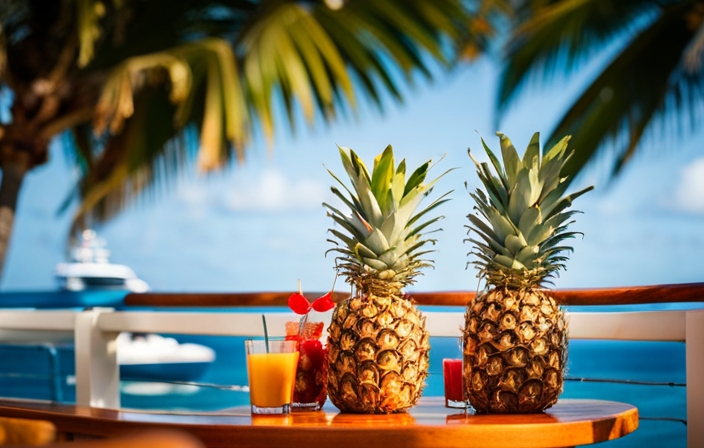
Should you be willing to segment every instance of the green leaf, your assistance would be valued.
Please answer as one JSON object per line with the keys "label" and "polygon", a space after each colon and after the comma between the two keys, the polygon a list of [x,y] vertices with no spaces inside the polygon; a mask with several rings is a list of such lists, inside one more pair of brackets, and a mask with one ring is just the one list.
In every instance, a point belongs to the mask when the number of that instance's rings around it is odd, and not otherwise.
{"label": "green leaf", "polygon": [[394,165],[393,150],[390,144],[379,156],[377,156],[374,161],[374,167],[372,175],[371,186],[372,191],[382,209],[386,208],[387,193],[390,189],[394,174]]}
{"label": "green leaf", "polygon": [[581,214],[582,212],[578,210],[571,210],[571,211],[555,214],[545,222],[546,225],[550,225],[556,228],[560,226],[571,217],[577,214]]}
{"label": "green leaf", "polygon": [[399,165],[393,178],[392,188],[394,197],[396,202],[395,206],[398,207],[402,198],[403,198],[405,186],[405,160],[402,160]]}
{"label": "green leaf", "polygon": [[510,185],[507,178],[505,173],[498,159],[495,155],[486,144],[484,140],[480,137],[483,147],[494,167],[503,185],[504,189],[508,192]]}
{"label": "green leaf", "polygon": [[396,241],[399,235],[403,229],[403,225],[397,220],[397,214],[390,214],[385,220],[381,227],[381,231],[384,235],[388,241]]}
{"label": "green leaf", "polygon": [[376,270],[385,270],[389,268],[388,265],[387,265],[380,260],[373,258],[362,258],[362,261]]}
{"label": "green leaf", "polygon": [[347,246],[348,248],[353,249],[355,245],[355,240],[334,229],[329,229],[330,232]]}
{"label": "green leaf", "polygon": [[511,193],[508,208],[508,215],[512,222],[519,222],[521,217],[530,206],[532,206],[531,199],[531,192],[532,194],[530,179],[528,170],[524,169],[521,169],[518,174],[514,189]]}
{"label": "green leaf", "polygon": [[[357,186],[359,174],[352,162],[352,150],[346,147],[342,147],[338,145],[338,147],[343,165],[344,168],[352,182],[354,188],[358,193]],[[338,182],[342,183],[338,178]]]}
{"label": "green leaf", "polygon": [[428,161],[415,170],[410,177],[407,182],[404,190],[403,197],[405,198],[409,193],[417,188],[425,179],[430,165],[430,161]]}
{"label": "green leaf", "polygon": [[406,241],[407,240],[417,235],[424,229],[438,221],[445,218],[446,217],[441,215],[434,218],[413,228],[406,237]]}
{"label": "green leaf", "polygon": [[545,153],[543,162],[550,161],[556,159],[561,159],[563,155],[567,149],[569,141],[570,141],[571,137],[570,135],[566,135],[558,142],[546,153]]}
{"label": "green leaf", "polygon": [[524,154],[523,159],[523,163],[524,167],[528,170],[536,169],[536,172],[539,168],[540,164],[540,153],[539,132],[536,132],[532,137],[530,142]]}
{"label": "green leaf", "polygon": [[544,224],[534,227],[526,237],[527,244],[530,246],[534,246],[538,245],[542,243],[554,233],[554,227]]}
{"label": "green leaf", "polygon": [[384,216],[376,199],[365,179],[363,179],[359,186],[359,199],[364,209],[369,223],[374,227],[379,227],[383,224]]}
{"label": "green leaf", "polygon": [[526,246],[518,252],[515,257],[520,262],[525,265],[529,268],[529,269],[534,267],[530,266],[534,261],[540,249],[536,246]]}
{"label": "green leaf", "polygon": [[366,231],[362,231],[342,216],[335,214],[330,214],[331,218],[346,230],[355,238],[358,240],[363,240],[365,237]]}
{"label": "green leaf", "polygon": [[481,172],[479,176],[486,189],[491,199],[493,205],[498,209],[500,213],[504,213],[508,203],[508,194],[498,179],[490,174],[488,166],[486,163],[481,163]]}
{"label": "green leaf", "polygon": [[358,174],[358,178],[360,183],[365,182],[371,189],[371,178],[367,168],[363,161],[359,157],[354,151],[350,150],[350,155],[353,167]]}
{"label": "green leaf", "polygon": [[495,233],[499,237],[500,241],[504,241],[507,236],[510,235],[515,234],[514,229],[510,222],[507,220],[494,209],[487,210],[488,218]]}
{"label": "green leaf", "polygon": [[493,240],[498,244],[502,243],[504,241],[499,238],[495,232],[480,219],[476,216],[471,214],[467,216],[471,223],[475,225],[482,232],[489,238]]}
{"label": "green leaf", "polygon": [[546,156],[543,160],[543,164],[541,167],[539,178],[543,185],[542,187],[542,191],[538,200],[539,203],[542,203],[549,193],[553,191],[558,185],[560,181],[560,173],[566,159],[561,158],[561,157],[549,159]]}
{"label": "green leaf", "polygon": [[547,219],[549,219],[553,216],[561,212],[565,209],[569,207],[576,198],[594,189],[593,185],[567,196],[561,199],[553,208],[548,211]]}
{"label": "green leaf", "polygon": [[378,255],[373,251],[361,243],[357,243],[354,247],[354,251],[357,256],[361,259],[365,257],[374,258],[376,258]]}
{"label": "green leaf", "polygon": [[363,210],[361,206],[355,197],[347,190],[351,197],[354,202],[351,201],[335,187],[331,187],[331,192],[337,196],[350,210],[355,211],[363,215]]}
{"label": "green leaf", "polygon": [[76,19],[79,47],[78,66],[82,68],[87,66],[89,62],[93,59],[94,53],[94,44],[100,35],[100,29],[98,25],[99,17],[96,13],[96,6],[94,0],[77,0],[76,3]]}
{"label": "green leaf", "polygon": [[549,254],[556,251],[555,245],[567,239],[571,239],[582,234],[579,232],[567,232],[555,235],[541,243],[540,246],[541,252]]}
{"label": "green leaf", "polygon": [[510,235],[506,237],[504,245],[513,255],[517,255],[525,246],[526,248],[526,242],[521,238],[515,235]]}
{"label": "green leaf", "polygon": [[415,244],[405,251],[404,254],[405,254],[410,256],[420,248],[429,243],[434,244],[435,244],[436,240],[432,239],[427,239],[419,242]]}
{"label": "green leaf", "polygon": [[512,143],[504,134],[499,132],[495,133],[500,137],[500,142],[504,166],[509,185],[515,185],[516,183],[519,172],[522,166],[521,161]]}
{"label": "green leaf", "polygon": [[375,254],[380,254],[388,250],[390,246],[387,240],[383,234],[380,229],[374,229],[364,242],[366,246],[370,248]]}
{"label": "green leaf", "polygon": [[451,191],[444,194],[437,199],[422,211],[418,213],[410,219],[406,225],[406,228],[409,228],[423,216],[430,211],[443,204],[449,201],[451,199],[444,199],[453,192]]}
{"label": "green leaf", "polygon": [[465,240],[470,242],[474,245],[476,249],[480,250],[484,255],[490,258],[491,257],[495,256],[497,252],[487,245],[476,240],[471,238],[468,238],[470,239]]}
{"label": "green leaf", "polygon": [[379,256],[379,259],[392,269],[394,265],[397,261],[398,257],[396,253],[395,248],[391,248]]}
{"label": "green leaf", "polygon": [[492,261],[504,267],[508,268],[512,268],[515,262],[516,261],[512,258],[504,255],[496,255],[493,259]]}
{"label": "green leaf", "polygon": [[542,223],[542,217],[541,213],[540,208],[536,206],[532,206],[525,211],[522,215],[520,219],[518,224],[518,228],[523,235],[528,235],[533,228]]}

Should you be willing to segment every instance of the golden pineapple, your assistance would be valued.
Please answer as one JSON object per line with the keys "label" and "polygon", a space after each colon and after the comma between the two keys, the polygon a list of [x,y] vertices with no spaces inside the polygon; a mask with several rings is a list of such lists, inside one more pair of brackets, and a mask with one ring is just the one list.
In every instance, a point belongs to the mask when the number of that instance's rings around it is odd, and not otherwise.
{"label": "golden pineapple", "polygon": [[444,195],[419,213],[415,210],[437,180],[423,185],[431,162],[424,163],[405,181],[405,160],[395,168],[392,149],[390,145],[375,161],[372,176],[356,154],[348,148],[339,148],[343,164],[352,184],[354,193],[332,174],[349,194],[345,195],[336,188],[331,189],[351,211],[349,217],[327,203],[329,214],[344,232],[329,229],[338,241],[329,240],[337,246],[331,250],[339,253],[338,268],[353,288],[352,296],[336,306],[328,332],[328,394],[333,404],[343,412],[366,413],[389,413],[402,411],[415,405],[421,395],[428,369],[429,343],[423,315],[402,292],[403,287],[413,283],[421,268],[433,263],[420,257],[432,251],[420,250],[434,239],[421,239],[420,231],[442,218],[436,217],[423,222],[418,222],[426,213],[447,200]]}
{"label": "golden pineapple", "polygon": [[568,331],[563,312],[543,285],[561,269],[567,259],[562,253],[573,249],[559,244],[579,232],[567,232],[568,220],[578,211],[565,211],[574,199],[593,188],[589,187],[571,195],[563,196],[569,184],[566,178],[560,178],[560,171],[571,155],[566,153],[569,135],[540,158],[539,133],[534,134],[522,160],[507,137],[497,132],[500,139],[504,167],[482,140],[483,145],[498,176],[493,175],[487,163],[479,163],[471,155],[487,193],[479,189],[470,194],[476,202],[479,216],[470,214],[470,234],[475,233],[481,238],[466,240],[473,243],[480,277],[486,279],[487,289],[479,293],[467,307],[463,340],[465,395],[478,413],[526,413],[539,412],[554,405],[563,389],[563,376],[568,350]]}

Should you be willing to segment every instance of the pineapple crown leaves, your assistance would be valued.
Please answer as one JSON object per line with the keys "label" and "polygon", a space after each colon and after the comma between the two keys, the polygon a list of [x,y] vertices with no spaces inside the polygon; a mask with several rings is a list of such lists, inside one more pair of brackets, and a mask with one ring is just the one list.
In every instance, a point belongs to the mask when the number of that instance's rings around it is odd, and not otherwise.
{"label": "pineapple crown leaves", "polygon": [[500,140],[502,163],[488,147],[482,137],[481,141],[493,168],[493,173],[488,162],[480,163],[467,151],[476,166],[478,175],[486,191],[479,188],[469,193],[476,203],[474,209],[479,213],[468,215],[470,222],[468,234],[477,234],[479,239],[471,238],[465,239],[475,246],[467,255],[474,254],[478,260],[467,264],[475,264],[480,270],[479,277],[485,277],[489,284],[500,287],[521,288],[539,286],[558,274],[559,270],[565,268],[564,262],[568,259],[562,252],[573,251],[572,247],[560,245],[563,241],[582,233],[567,231],[571,217],[580,212],[575,210],[567,210],[576,198],[593,189],[593,185],[563,197],[568,186],[567,177],[561,178],[559,173],[574,151],[567,153],[570,136],[566,136],[540,158],[539,134],[535,132],[521,160],[510,139],[497,131]]}
{"label": "pineapple crown leaves", "polygon": [[421,233],[445,216],[428,217],[428,213],[449,200],[448,196],[452,191],[445,193],[420,211],[415,212],[422,200],[430,194],[436,182],[451,170],[426,183],[427,172],[432,168],[431,161],[424,163],[406,178],[406,164],[404,159],[396,166],[394,162],[393,150],[390,145],[375,158],[372,173],[352,149],[338,146],[343,165],[351,184],[351,189],[329,169],[327,170],[342,188],[330,187],[332,191],[348,209],[349,215],[327,203],[323,203],[329,215],[341,229],[329,229],[336,239],[328,239],[336,246],[330,250],[338,253],[339,267],[350,283],[354,283],[359,287],[366,287],[372,283],[398,289],[413,283],[413,279],[422,267],[432,267],[433,261],[421,258],[434,250],[422,250],[429,244],[434,245],[436,240],[423,237]]}

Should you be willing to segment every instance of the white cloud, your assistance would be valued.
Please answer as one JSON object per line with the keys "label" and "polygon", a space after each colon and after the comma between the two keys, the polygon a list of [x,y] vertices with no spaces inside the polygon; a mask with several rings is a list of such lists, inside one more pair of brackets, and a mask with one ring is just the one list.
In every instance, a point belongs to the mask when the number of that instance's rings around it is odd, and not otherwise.
{"label": "white cloud", "polygon": [[698,158],[681,170],[678,184],[675,189],[671,204],[672,207],[680,211],[697,214],[704,214],[704,158]]}
{"label": "white cloud", "polygon": [[228,209],[239,211],[259,211],[274,212],[278,211],[319,209],[321,204],[328,199],[327,186],[310,179],[290,179],[279,170],[269,169],[264,171],[258,176],[248,182],[238,182],[228,202]]}

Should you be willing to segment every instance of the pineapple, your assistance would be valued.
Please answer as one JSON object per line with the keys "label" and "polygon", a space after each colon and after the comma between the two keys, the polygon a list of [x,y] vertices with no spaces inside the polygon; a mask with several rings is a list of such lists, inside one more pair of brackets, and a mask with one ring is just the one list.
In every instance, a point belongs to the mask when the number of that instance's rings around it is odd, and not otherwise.
{"label": "pineapple", "polygon": [[591,187],[563,197],[569,183],[559,174],[572,153],[567,153],[568,135],[540,158],[539,133],[534,134],[522,160],[507,137],[498,132],[504,167],[481,139],[482,143],[498,176],[493,175],[488,164],[477,162],[470,153],[487,194],[479,188],[472,194],[479,216],[469,214],[469,234],[475,233],[481,238],[464,240],[474,244],[475,265],[480,269],[478,276],[486,281],[487,289],[478,293],[466,309],[463,345],[465,395],[478,413],[528,413],[539,412],[555,404],[563,388],[563,374],[567,357],[568,329],[562,310],[543,286],[564,267],[564,251],[571,251],[572,247],[560,245],[565,239],[572,238],[579,232],[568,232],[569,219],[579,211],[565,211],[575,198],[589,191]]}
{"label": "pineapple", "polygon": [[372,176],[352,149],[340,148],[342,161],[353,188],[351,192],[340,179],[330,172],[346,191],[346,195],[336,188],[331,189],[349,209],[349,216],[328,204],[324,204],[332,218],[342,229],[329,229],[338,241],[328,240],[336,245],[332,250],[340,253],[335,264],[353,288],[352,296],[336,306],[328,332],[328,394],[333,404],[343,412],[362,413],[388,413],[399,412],[414,406],[421,395],[428,369],[429,337],[422,314],[402,292],[404,287],[413,283],[421,267],[431,266],[432,261],[420,258],[431,251],[422,249],[429,243],[435,244],[435,240],[422,238],[420,231],[440,220],[441,216],[420,222],[426,213],[448,200],[445,194],[422,211],[414,214],[415,210],[437,180],[424,184],[431,161],[422,165],[405,181],[406,167],[404,160],[395,168],[392,147],[388,146],[384,152],[375,158]]}

